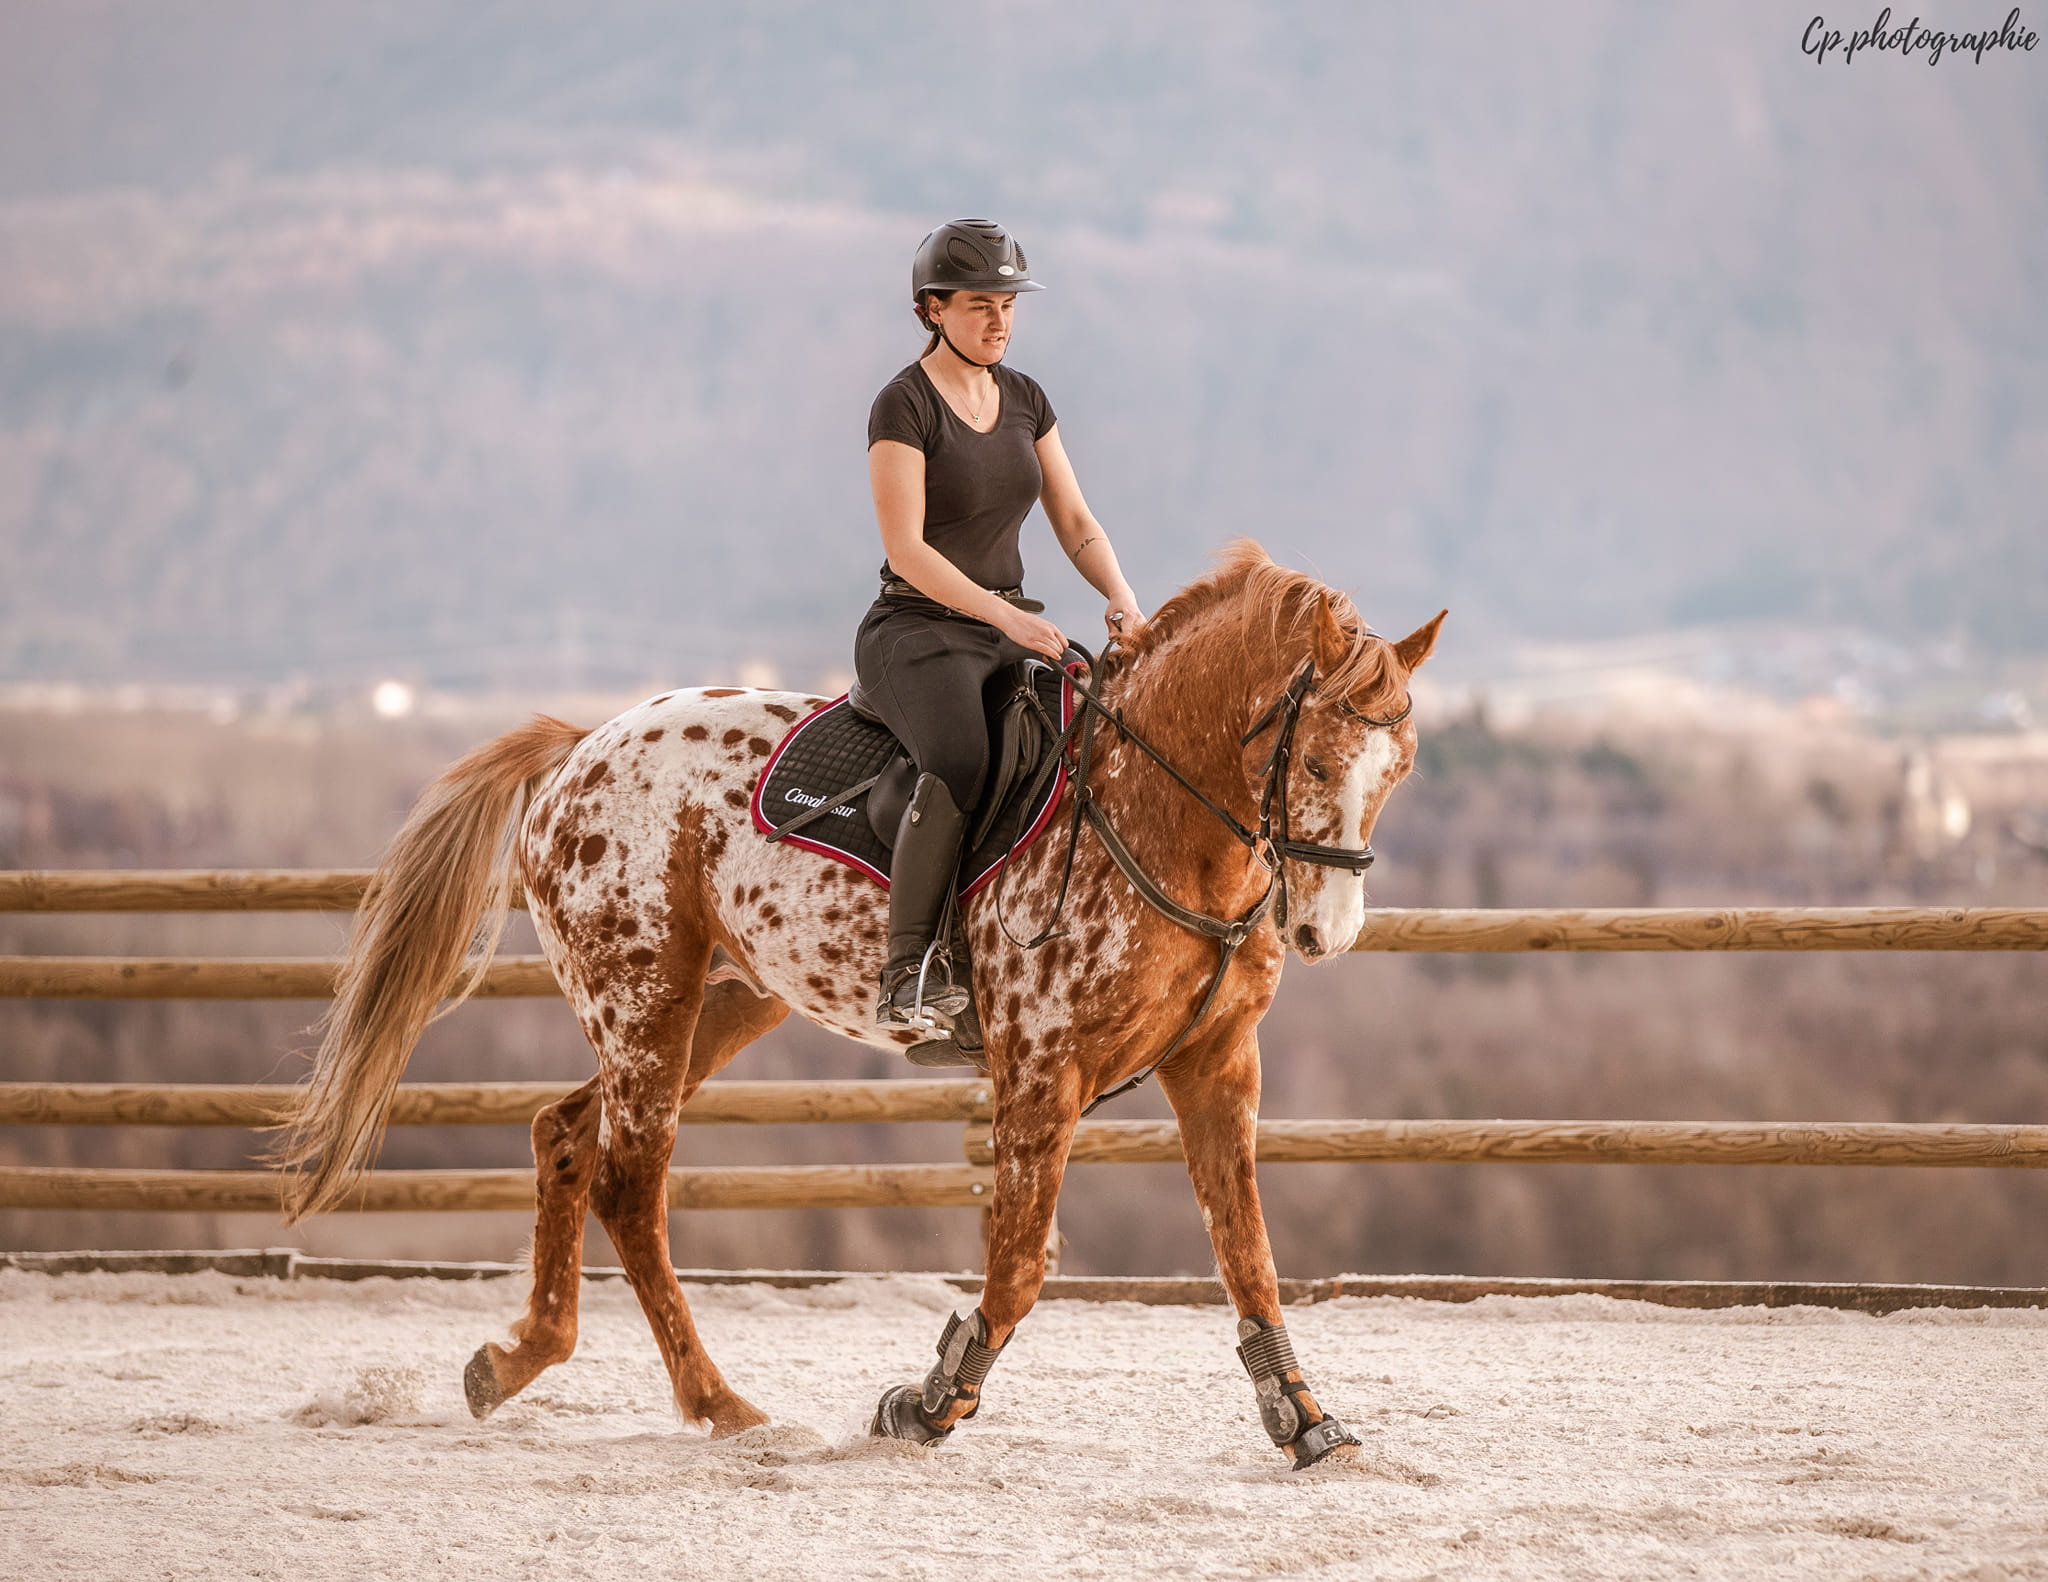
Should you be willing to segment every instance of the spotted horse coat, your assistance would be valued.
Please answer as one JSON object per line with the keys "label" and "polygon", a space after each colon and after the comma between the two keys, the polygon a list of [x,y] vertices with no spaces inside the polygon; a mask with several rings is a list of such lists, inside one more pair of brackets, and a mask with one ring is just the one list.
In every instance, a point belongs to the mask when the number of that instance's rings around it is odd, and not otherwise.
{"label": "spotted horse coat", "polygon": [[[893,1048],[919,1035],[873,1025],[871,996],[886,950],[887,894],[845,864],[760,837],[750,824],[749,797],[778,740],[822,700],[792,693],[721,687],[667,692],[586,733],[542,719],[470,754],[424,793],[365,896],[302,1116],[278,1153],[294,1175],[292,1217],[338,1203],[370,1154],[411,1042],[462,969],[473,934],[492,935],[516,871],[546,955],[598,1059],[593,1079],[535,1119],[538,1207],[531,1295],[509,1346],[486,1344],[465,1375],[471,1406],[481,1417],[572,1351],[585,1210],[606,1226],[650,1322],[684,1415],[728,1433],[765,1419],[725,1382],[699,1341],[669,1256],[665,1190],[679,1111],[700,1084],[790,1011],[858,1041]],[[1011,932],[997,927],[995,886],[976,895],[967,914],[993,1091],[995,1179],[981,1315],[985,1341],[998,1350],[1038,1297],[1046,1237],[1075,1124],[1091,1099],[1159,1059],[1210,984],[1217,947],[1148,908],[1089,833],[1076,849],[1063,933],[1034,952],[1017,945],[1050,913],[1068,843],[1050,837],[1018,855],[1001,895]],[[1129,725],[1242,822],[1253,824],[1269,743],[1239,739],[1312,659],[1316,678],[1293,737],[1286,826],[1295,841],[1359,847],[1414,758],[1413,718],[1389,726],[1444,617],[1395,644],[1368,631],[1349,600],[1242,541],[1097,669],[1096,684]],[[1289,949],[1313,962],[1349,948],[1364,920],[1362,875],[1288,862],[1286,929],[1269,916],[1241,948],[1212,1009],[1157,1077],[1172,1106],[1225,1287],[1242,1318],[1280,1325],[1277,1280],[1259,1202],[1252,1154],[1260,1088],[1257,1031]],[[1142,867],[1183,904],[1223,917],[1243,915],[1267,888],[1270,870],[1117,730],[1102,728],[1089,785]],[[1295,1368],[1286,1387],[1310,1424],[1324,1417]],[[948,1432],[979,1400],[950,1399],[930,1426]],[[517,819],[510,870],[491,866],[503,829]]]}

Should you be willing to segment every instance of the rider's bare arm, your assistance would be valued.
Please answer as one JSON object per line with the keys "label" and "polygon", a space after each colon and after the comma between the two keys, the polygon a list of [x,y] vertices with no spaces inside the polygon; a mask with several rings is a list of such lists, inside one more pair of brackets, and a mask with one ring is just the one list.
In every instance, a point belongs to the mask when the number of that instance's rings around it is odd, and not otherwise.
{"label": "rider's bare arm", "polygon": [[1119,630],[1126,635],[1144,623],[1144,614],[1122,571],[1106,533],[1088,507],[1055,426],[1035,443],[1043,477],[1041,503],[1058,539],[1081,574],[1109,603],[1108,616],[1123,615]]}
{"label": "rider's bare arm", "polygon": [[990,623],[1023,646],[1058,660],[1065,646],[1064,635],[1049,622],[1018,609],[968,577],[924,540],[925,456],[918,449],[894,440],[877,440],[869,449],[871,487],[885,552],[892,569],[921,592],[956,611]]}

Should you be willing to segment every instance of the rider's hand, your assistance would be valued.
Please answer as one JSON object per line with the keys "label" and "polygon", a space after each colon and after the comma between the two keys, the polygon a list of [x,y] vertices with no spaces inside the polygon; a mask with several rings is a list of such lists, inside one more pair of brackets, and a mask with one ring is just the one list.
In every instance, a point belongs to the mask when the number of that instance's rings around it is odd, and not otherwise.
{"label": "rider's hand", "polygon": [[1107,601],[1104,614],[1105,625],[1111,637],[1128,640],[1136,635],[1146,624],[1146,619],[1134,594],[1126,586]]}
{"label": "rider's hand", "polygon": [[1034,651],[1057,663],[1063,657],[1067,644],[1063,633],[1052,623],[1035,614],[1009,606],[1004,618],[995,623],[1003,633],[1021,646]]}

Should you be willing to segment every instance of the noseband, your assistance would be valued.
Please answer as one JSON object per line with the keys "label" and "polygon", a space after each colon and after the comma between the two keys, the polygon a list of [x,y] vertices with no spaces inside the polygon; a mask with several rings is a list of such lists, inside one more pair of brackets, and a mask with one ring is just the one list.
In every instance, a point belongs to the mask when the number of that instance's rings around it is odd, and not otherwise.
{"label": "noseband", "polygon": [[[1121,1084],[1095,1097],[1081,1112],[1086,1115],[1111,1098],[1138,1087],[1181,1048],[1210,1010],[1237,951],[1270,910],[1276,910],[1276,926],[1284,927],[1287,916],[1285,862],[1291,860],[1363,874],[1376,860],[1371,847],[1349,848],[1291,840],[1287,833],[1286,783],[1292,741],[1306,698],[1315,691],[1315,661],[1311,656],[1286,689],[1239,739],[1244,748],[1278,722],[1273,749],[1263,769],[1258,826],[1254,831],[1206,794],[1069,670],[1067,679],[1084,704],[1064,731],[1053,729],[1059,740],[1040,775],[1048,775],[1055,764],[1068,761],[1075,799],[1062,875],[1049,922],[1030,940],[1017,940],[1002,917],[1002,897],[1009,857],[997,873],[996,918],[1010,942],[1030,951],[1060,935],[1059,922],[1069,886],[1083,818],[1094,829],[1116,866],[1148,905],[1184,928],[1218,940],[1221,960],[1193,1017],[1158,1058]],[[1106,720],[1174,779],[1269,868],[1268,884],[1253,907],[1237,919],[1217,918],[1177,903],[1138,863],[1094,797],[1088,783],[1096,717]],[[1330,700],[1343,712],[1372,727],[1392,729],[1410,717],[1412,694],[1399,711],[1385,719],[1365,715],[1340,698]],[[1027,802],[1040,793],[1035,785]]]}

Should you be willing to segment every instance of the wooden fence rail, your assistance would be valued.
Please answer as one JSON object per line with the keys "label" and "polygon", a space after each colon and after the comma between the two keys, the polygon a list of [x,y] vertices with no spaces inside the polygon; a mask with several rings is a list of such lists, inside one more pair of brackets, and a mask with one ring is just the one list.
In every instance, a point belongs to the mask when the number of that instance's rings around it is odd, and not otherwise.
{"label": "wooden fence rail", "polygon": [[[876,1081],[713,1081],[702,1086],[679,1117],[686,1124],[783,1124],[988,1121],[993,1094],[988,1082],[942,1079]],[[288,1085],[175,1084],[171,1085],[79,1084],[0,1082],[0,1124],[117,1125],[266,1128],[289,1120],[304,1097],[304,1088]],[[575,1084],[559,1082],[404,1083],[396,1091],[388,1122],[394,1125],[529,1125],[539,1110],[573,1092]]]}
{"label": "wooden fence rail", "polygon": [[[1257,1154],[1262,1161],[1618,1163],[2048,1168],[2048,1127],[1975,1124],[1663,1122],[1545,1120],[1323,1120],[1261,1122]],[[1369,911],[1357,951],[1450,952],[1818,950],[2048,950],[2048,909],[1881,907],[1876,908],[1388,909]],[[964,1124],[964,1164],[675,1169],[669,1177],[671,1207],[977,1206],[992,1199],[991,1085],[985,1081],[904,1080],[881,1082],[710,1082],[682,1113],[684,1123],[762,1124],[944,1122]],[[368,871],[0,872],[0,913],[348,911],[361,901]],[[127,999],[313,999],[331,995],[336,964],[326,959],[185,959],[0,956],[0,997]],[[14,1083],[0,1083],[0,1125],[142,1125],[264,1128],[290,1118],[301,1090],[281,1085]],[[269,1172],[57,1168],[0,1166],[0,1207],[275,1212],[280,1182]],[[531,1210],[534,1176],[524,1169],[373,1171],[347,1207],[367,1211]],[[389,1117],[395,1125],[523,1125],[570,1084],[488,1082],[401,1085]],[[1167,1121],[1086,1121],[1075,1134],[1075,1163],[1173,1162],[1182,1158],[1177,1131]],[[493,962],[481,991],[486,997],[547,997],[559,991],[543,958],[511,956]]]}
{"label": "wooden fence rail", "polygon": [[[871,1207],[976,1207],[992,1201],[992,1171],[971,1165],[912,1164],[693,1168],[670,1171],[667,1196],[672,1209]],[[0,1166],[0,1208],[273,1213],[280,1208],[281,1180],[264,1170],[163,1170]],[[342,1209],[365,1212],[517,1211],[530,1214],[535,1207],[534,1174],[530,1168],[465,1170],[378,1170],[368,1175]]]}

